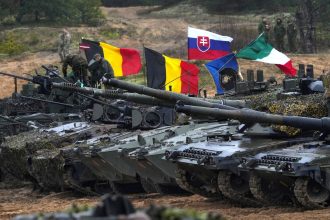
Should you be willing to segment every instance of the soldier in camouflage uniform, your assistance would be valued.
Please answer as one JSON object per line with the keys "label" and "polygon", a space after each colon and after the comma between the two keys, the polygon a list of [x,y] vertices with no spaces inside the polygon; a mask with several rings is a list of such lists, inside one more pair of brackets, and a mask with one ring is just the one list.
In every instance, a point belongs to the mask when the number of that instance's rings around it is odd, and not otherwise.
{"label": "soldier in camouflage uniform", "polygon": [[267,43],[271,43],[270,40],[270,25],[268,24],[265,25],[264,33],[265,39]]}
{"label": "soldier in camouflage uniform", "polygon": [[[62,70],[64,77],[68,78],[74,83],[75,83],[79,80],[81,82],[85,85],[89,86],[88,75],[87,71],[88,67],[87,61],[85,59],[78,55],[72,55],[70,54],[66,56],[63,62]],[[70,66],[72,70],[73,74],[74,75],[68,76],[67,71],[68,66]]]}
{"label": "soldier in camouflage uniform", "polygon": [[284,51],[284,39],[286,32],[286,30],[282,22],[282,19],[277,17],[276,24],[274,27],[275,46],[279,51]]}
{"label": "soldier in camouflage uniform", "polygon": [[59,42],[58,51],[61,61],[62,62],[63,62],[65,58],[69,53],[70,46],[71,40],[71,36],[69,32],[65,29],[64,28],[59,36]]}
{"label": "soldier in camouflage uniform", "polygon": [[270,28],[270,26],[265,17],[263,17],[261,22],[260,22],[258,26],[258,30],[259,34],[264,33],[266,41],[267,42],[269,42]]}
{"label": "soldier in camouflage uniform", "polygon": [[258,30],[259,34],[263,33],[265,31],[265,27],[267,23],[267,21],[265,17],[263,17],[261,22],[260,22],[258,26]]}
{"label": "soldier in camouflage uniform", "polygon": [[288,44],[288,48],[290,52],[296,52],[296,46],[297,34],[297,30],[295,24],[290,20],[288,20],[287,25],[288,23],[287,28],[287,34]]}

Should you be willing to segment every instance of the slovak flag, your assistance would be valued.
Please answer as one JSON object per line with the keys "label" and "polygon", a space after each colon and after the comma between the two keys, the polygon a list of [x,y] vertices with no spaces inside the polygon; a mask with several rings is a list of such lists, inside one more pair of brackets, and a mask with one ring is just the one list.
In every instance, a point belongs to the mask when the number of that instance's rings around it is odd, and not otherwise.
{"label": "slovak flag", "polygon": [[188,60],[213,60],[231,53],[231,42],[233,38],[226,36],[219,35],[211,32],[199,29],[188,27]]}

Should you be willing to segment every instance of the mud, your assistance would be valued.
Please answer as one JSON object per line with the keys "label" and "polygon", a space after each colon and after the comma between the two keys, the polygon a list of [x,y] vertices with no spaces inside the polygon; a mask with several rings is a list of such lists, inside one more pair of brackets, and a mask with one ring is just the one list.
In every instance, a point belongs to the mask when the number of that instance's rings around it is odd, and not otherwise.
{"label": "mud", "polygon": [[[330,219],[330,209],[314,210],[304,210],[299,208],[287,207],[264,207],[260,208],[240,207],[239,205],[226,201],[209,200],[197,195],[187,196],[169,196],[154,194],[150,195],[129,195],[135,206],[141,208],[149,206],[151,204],[171,206],[190,209],[191,208],[203,211],[210,211],[220,213],[227,219],[243,219],[247,220],[252,219],[289,219],[289,218],[297,220],[308,219]],[[46,194],[32,191],[32,188],[26,186],[21,188],[8,189],[2,188],[0,190],[0,219],[9,219],[17,215],[24,214],[46,212],[54,212],[69,209],[74,204],[81,206],[93,206],[99,201],[99,197],[83,197],[71,192],[67,192]]]}

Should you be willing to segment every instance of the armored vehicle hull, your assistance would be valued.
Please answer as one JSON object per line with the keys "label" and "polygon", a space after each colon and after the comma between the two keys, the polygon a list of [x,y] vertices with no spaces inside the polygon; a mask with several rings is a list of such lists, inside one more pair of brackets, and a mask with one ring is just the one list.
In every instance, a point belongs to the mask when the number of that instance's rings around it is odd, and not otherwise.
{"label": "armored vehicle hull", "polygon": [[[253,174],[250,179],[250,188],[254,196],[262,202],[266,202],[270,204],[276,204],[281,203],[286,200],[291,200],[296,201],[306,208],[319,208],[327,206],[330,198],[330,187],[329,171],[328,167],[330,163],[330,144],[326,141],[318,141],[317,140],[294,145],[285,149],[268,151],[257,154],[252,157],[244,158],[239,168],[240,170],[252,172]],[[272,192],[272,189],[276,189],[276,193]]]}
{"label": "armored vehicle hull", "polygon": [[[176,150],[166,152],[166,158],[175,162],[178,166],[177,173],[177,182],[181,182],[194,191],[202,195],[213,196],[218,192],[230,199],[245,205],[261,205],[254,200],[251,194],[249,186],[249,173],[239,173],[238,166],[241,161],[241,157],[245,155],[254,155],[255,153],[264,151],[268,149],[275,149],[284,148],[298,142],[305,141],[306,139],[295,138],[279,139],[270,137],[253,135],[253,137],[243,134],[238,133],[234,134],[219,133],[209,136],[208,141],[189,144],[181,147]],[[253,133],[253,127],[248,132]],[[192,179],[198,179],[197,183]],[[258,131],[261,128],[257,126]]]}
{"label": "armored vehicle hull", "polygon": [[[108,179],[115,184],[119,186],[120,184],[139,183],[140,179],[135,167],[136,163],[128,157],[128,154],[138,148],[145,146],[150,146],[154,144],[160,143],[162,141],[185,132],[190,129],[195,127],[193,125],[185,125],[181,126],[165,127],[160,128],[150,131],[144,132],[139,135],[129,138],[123,140],[118,144],[112,147],[100,149],[102,150],[97,153],[101,157],[115,169],[120,173],[128,179]],[[159,170],[153,166],[153,171],[159,173],[158,177],[163,178],[163,173]],[[144,179],[141,180],[144,181]]]}
{"label": "armored vehicle hull", "polygon": [[[135,163],[134,168],[140,177],[141,178],[146,179],[153,184],[158,191],[162,193],[181,192],[177,190],[177,185],[175,180],[176,174],[175,176],[176,165],[168,161],[162,159],[166,150],[175,149],[183,145],[187,142],[195,142],[203,140],[206,140],[206,132],[219,129],[228,123],[223,124],[215,123],[201,123],[196,125],[194,129],[189,129],[189,131],[182,134],[163,141],[161,144],[144,147],[130,153],[129,156]],[[155,167],[163,172],[156,172],[157,175],[155,175]]]}
{"label": "armored vehicle hull", "polygon": [[[82,143],[76,144],[68,149],[65,150],[66,154],[70,154],[71,158],[70,157],[71,162],[69,162],[69,168],[71,168],[70,164],[76,165],[77,164],[83,164],[87,169],[91,171],[95,177],[93,180],[87,181],[82,181],[85,177],[84,173],[79,169],[75,171],[75,175],[73,176],[68,173],[68,175],[71,179],[70,183],[72,187],[82,192],[89,194],[102,194],[106,192],[111,192],[116,191],[115,187],[109,182],[109,178],[113,179],[124,178],[123,176],[105,162],[102,158],[98,156],[97,151],[99,146],[108,145],[106,146],[114,145],[121,139],[127,138],[129,136],[140,133],[142,131],[136,131],[132,132],[122,131],[119,134],[117,130],[117,132],[93,138]],[[135,191],[137,190],[128,191],[126,192],[138,192],[142,190]],[[69,169],[68,172],[72,172]]]}
{"label": "armored vehicle hull", "polygon": [[83,122],[78,123],[73,123],[49,129],[42,131],[45,133],[52,134],[52,138],[43,139],[42,142],[34,141],[26,143],[28,148],[39,145],[41,149],[28,156],[27,165],[30,175],[34,177],[43,190],[52,191],[60,191],[71,187],[70,186],[65,178],[65,168],[67,168],[65,165],[66,159],[62,153],[61,155],[61,150],[75,142],[87,139],[97,135],[107,133],[114,125],[94,125]]}

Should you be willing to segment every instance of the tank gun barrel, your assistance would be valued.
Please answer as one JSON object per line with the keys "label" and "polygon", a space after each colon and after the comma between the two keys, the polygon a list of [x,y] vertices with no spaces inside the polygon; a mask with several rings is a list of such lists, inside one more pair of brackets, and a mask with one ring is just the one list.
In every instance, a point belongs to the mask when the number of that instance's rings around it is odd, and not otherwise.
{"label": "tank gun barrel", "polygon": [[9,76],[10,77],[19,79],[27,81],[33,82],[33,79],[21,76],[20,76],[13,74],[2,72],[0,72],[0,75]]}
{"label": "tank gun barrel", "polygon": [[175,103],[178,101],[182,101],[186,104],[215,108],[226,109],[235,109],[242,106],[243,102],[243,100],[240,104],[239,102],[240,106],[237,106],[238,102],[236,99],[233,103],[231,100],[219,100],[219,103],[213,103],[200,99],[186,96],[186,95],[176,93],[168,91],[155,89],[141,85],[130,83],[112,78],[113,79],[104,79],[109,85],[126,90],[130,92],[133,92],[150,96],[160,99],[166,100],[170,102]]}
{"label": "tank gun barrel", "polygon": [[106,90],[88,87],[79,87],[71,83],[52,83],[52,88],[55,88],[70,91],[79,93],[87,95],[98,96],[100,96],[106,98],[120,99],[141,104],[151,105],[155,105],[167,107],[174,107],[174,104],[169,102],[152,97],[144,95],[142,95],[134,93],[129,93],[117,90]]}
{"label": "tank gun barrel", "polygon": [[175,107],[178,112],[182,112],[192,114],[211,116],[215,118],[226,118],[235,119],[240,121],[244,123],[267,123],[279,125],[284,125],[302,129],[305,130],[316,130],[321,131],[326,133],[330,133],[330,118],[326,117],[320,119],[316,118],[312,118],[299,116],[286,116],[266,113],[253,110],[249,109],[242,109],[230,110],[210,108],[197,106],[185,105],[179,104]]}
{"label": "tank gun barrel", "polygon": [[63,106],[71,108],[79,108],[79,106],[77,106],[70,104],[64,103],[53,101],[42,99],[31,97],[21,95],[18,97],[25,99],[32,100],[36,101],[43,102],[51,104]]}

